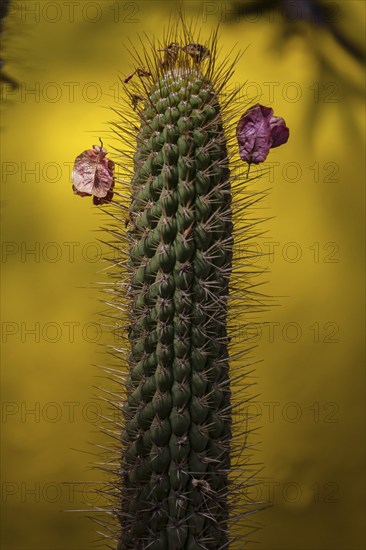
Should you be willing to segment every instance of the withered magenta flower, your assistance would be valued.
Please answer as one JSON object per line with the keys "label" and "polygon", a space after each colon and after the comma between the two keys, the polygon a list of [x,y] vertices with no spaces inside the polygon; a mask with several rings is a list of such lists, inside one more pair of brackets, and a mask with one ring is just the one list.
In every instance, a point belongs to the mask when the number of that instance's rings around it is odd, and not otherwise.
{"label": "withered magenta flower", "polygon": [[250,164],[258,164],[264,161],[267,157],[270,149],[281,145],[287,142],[289,135],[289,131],[283,118],[273,116],[273,109],[259,104],[256,104],[245,112],[240,119],[237,126],[237,136],[239,147],[240,158]]}

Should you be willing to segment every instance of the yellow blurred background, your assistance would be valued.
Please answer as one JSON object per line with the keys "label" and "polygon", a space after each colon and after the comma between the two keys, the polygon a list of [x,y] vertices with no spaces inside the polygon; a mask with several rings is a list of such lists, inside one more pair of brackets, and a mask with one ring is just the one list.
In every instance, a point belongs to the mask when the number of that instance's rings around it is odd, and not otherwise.
{"label": "yellow blurred background", "polygon": [[[251,422],[259,431],[256,459],[265,466],[256,497],[274,504],[256,519],[264,527],[246,547],[261,550],[361,550],[364,546],[364,287],[364,79],[362,67],[326,27],[302,22],[295,27],[285,15],[271,8],[257,17],[240,15],[231,2],[189,2],[185,3],[186,15],[197,21],[204,39],[221,20],[220,41],[223,56],[235,47],[246,51],[237,66],[233,82],[244,83],[243,107],[249,100],[274,107],[275,115],[284,117],[290,129],[289,144],[271,152],[267,165],[271,170],[257,185],[272,188],[259,213],[272,218],[264,224],[266,235],[254,245],[266,255],[259,263],[269,269],[265,291],[276,298],[274,307],[259,319],[263,325],[251,335],[257,345],[256,397],[251,410],[259,415]],[[99,229],[107,221],[90,200],[72,196],[70,172],[74,158],[102,137],[107,148],[118,145],[111,137],[109,121],[117,119],[109,109],[118,106],[118,77],[128,75],[134,63],[122,44],[137,41],[137,33],[161,36],[176,2],[103,1],[57,2],[14,2],[3,39],[5,71],[21,84],[17,91],[3,85],[1,134],[2,178],[2,392],[1,549],[6,550],[88,550],[95,547],[96,527],[81,513],[68,513],[63,510],[81,510],[93,503],[93,488],[104,478],[91,467],[94,442],[103,442],[95,417],[101,406],[97,399],[100,373],[92,366],[106,362],[102,344],[110,338],[99,329],[101,304],[94,286],[106,278]],[[333,2],[335,27],[363,50],[364,14],[363,1]]]}

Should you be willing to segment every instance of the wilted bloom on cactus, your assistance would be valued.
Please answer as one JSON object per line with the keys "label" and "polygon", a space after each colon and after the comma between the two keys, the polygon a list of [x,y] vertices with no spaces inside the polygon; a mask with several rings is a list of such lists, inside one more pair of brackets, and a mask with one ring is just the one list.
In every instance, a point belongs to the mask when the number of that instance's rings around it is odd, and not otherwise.
{"label": "wilted bloom on cactus", "polygon": [[82,197],[89,196],[93,196],[93,204],[98,205],[110,202],[113,196],[114,178],[114,162],[106,157],[108,151],[102,146],[93,145],[93,148],[85,151],[78,156],[75,160],[72,176],[73,188],[74,193]]}
{"label": "wilted bloom on cactus", "polygon": [[240,119],[237,126],[237,136],[239,147],[240,158],[250,164],[258,164],[264,161],[267,157],[270,149],[281,145],[287,142],[289,135],[289,131],[283,118],[274,116],[272,108],[266,107],[259,104],[256,104],[245,112]]}

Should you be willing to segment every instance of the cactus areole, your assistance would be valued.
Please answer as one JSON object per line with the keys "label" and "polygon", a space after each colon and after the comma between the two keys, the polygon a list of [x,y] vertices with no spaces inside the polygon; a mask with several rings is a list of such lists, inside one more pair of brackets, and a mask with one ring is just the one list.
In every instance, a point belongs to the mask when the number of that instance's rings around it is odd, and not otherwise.
{"label": "cactus areole", "polygon": [[[237,145],[253,153],[263,143],[262,128],[272,129],[251,118],[242,118],[238,134],[238,121],[243,113],[243,104],[237,97],[238,89],[230,91],[228,85],[236,60],[217,62],[217,32],[205,45],[196,43],[186,27],[179,37],[173,33],[163,46],[151,43],[136,60],[134,71],[123,80],[127,101],[126,107],[117,112],[122,119],[115,126],[122,145],[118,150],[123,160],[118,163],[121,169],[128,163],[126,180],[117,180],[125,189],[124,195],[115,188],[113,201],[107,206],[116,224],[107,231],[118,240],[110,245],[126,259],[113,261],[117,269],[112,287],[113,299],[108,302],[118,313],[119,326],[126,345],[115,345],[113,355],[126,366],[121,394],[113,393],[122,421],[112,433],[120,442],[111,491],[116,497],[113,512],[119,525],[118,534],[111,537],[117,550],[210,550],[241,549],[254,528],[247,516],[259,507],[245,492],[258,468],[248,460],[247,425],[240,418],[247,396],[249,362],[243,364],[244,349],[232,351],[240,315],[258,305],[249,267],[233,272],[233,243],[246,243],[258,221],[248,218],[247,207],[259,199],[250,195],[239,196],[246,183]],[[241,227],[235,234],[235,214]]]}

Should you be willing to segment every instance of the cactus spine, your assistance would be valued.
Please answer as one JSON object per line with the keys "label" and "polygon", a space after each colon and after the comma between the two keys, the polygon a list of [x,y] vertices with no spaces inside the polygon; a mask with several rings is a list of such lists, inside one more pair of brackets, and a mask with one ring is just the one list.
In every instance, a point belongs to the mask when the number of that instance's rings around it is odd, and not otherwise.
{"label": "cactus spine", "polygon": [[[235,92],[230,93],[225,89],[235,64],[216,66],[216,32],[205,47],[196,44],[186,29],[181,36],[170,36],[162,49],[151,43],[143,58],[137,58],[137,74],[126,86],[126,91],[135,106],[138,126],[123,111],[117,132],[124,137],[128,122],[131,134],[137,129],[136,146],[131,156],[133,176],[129,184],[131,199],[127,214],[125,235],[119,227],[108,231],[118,239],[116,247],[123,250],[120,240],[128,242],[126,262],[116,262],[127,273],[124,285],[113,283],[114,306],[125,311],[128,319],[125,393],[123,405],[118,404],[123,414],[122,458],[116,472],[118,479],[118,502],[115,513],[120,523],[117,550],[215,550],[242,547],[246,535],[236,527],[249,511],[237,512],[239,493],[246,480],[239,449],[233,439],[233,407],[229,363],[228,305],[231,296],[230,285],[233,252],[232,191],[233,176],[227,135],[237,122],[234,100]],[[127,207],[120,200],[116,217],[122,220],[120,212]],[[119,357],[124,351],[119,345],[115,350]],[[235,377],[237,385],[244,374]]]}

